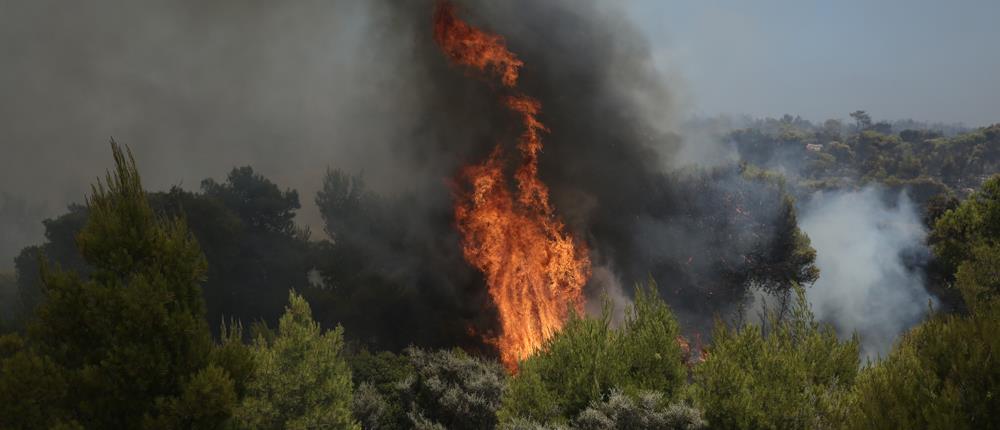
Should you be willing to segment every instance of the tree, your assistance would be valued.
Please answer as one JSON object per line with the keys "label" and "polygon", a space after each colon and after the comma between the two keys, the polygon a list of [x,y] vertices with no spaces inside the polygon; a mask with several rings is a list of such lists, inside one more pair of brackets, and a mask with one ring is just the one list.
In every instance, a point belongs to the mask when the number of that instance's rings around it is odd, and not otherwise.
{"label": "tree", "polygon": [[948,315],[937,315],[905,335],[887,358],[865,369],[858,378],[848,428],[865,429],[888,429],[911,428],[938,429],[1000,429],[1000,417],[995,412],[1000,409],[1000,397],[997,393],[1000,386],[1000,349],[1000,306],[995,299],[979,305],[972,316]]}
{"label": "tree", "polygon": [[429,213],[423,195],[408,194],[386,197],[367,191],[360,177],[353,177],[332,169],[325,176],[322,190],[317,193],[316,202],[324,221],[325,229],[333,241],[317,244],[316,267],[322,278],[322,286],[303,291],[324,324],[343,324],[350,337],[375,350],[401,351],[410,345],[437,348],[461,347],[467,350],[490,351],[478,334],[494,327],[496,318],[482,311],[489,308],[489,296],[482,287],[481,275],[463,260],[458,234],[451,224],[451,210]]}
{"label": "tree", "polygon": [[[95,186],[87,202],[88,217],[77,239],[80,254],[91,271],[89,278],[42,265],[41,273],[43,300],[29,325],[27,341],[22,351],[4,363],[4,368],[33,369],[50,375],[46,397],[20,396],[5,384],[17,384],[19,378],[0,374],[2,404],[20,405],[44,402],[88,428],[117,428],[162,427],[181,422],[187,428],[219,428],[225,424],[233,404],[233,383],[228,373],[211,362],[212,340],[205,321],[200,285],[205,273],[205,259],[182,219],[158,217],[148,203],[133,157],[112,141],[115,170]],[[28,426],[17,416],[2,416],[0,426],[17,428]],[[71,388],[59,392],[59,383]]]}
{"label": "tree", "polygon": [[298,228],[294,223],[295,212],[300,206],[297,192],[293,190],[282,191],[277,185],[254,171],[250,166],[232,169],[225,182],[220,184],[208,178],[202,182],[202,194],[190,193],[175,189],[157,196],[159,206],[167,213],[185,214],[194,233],[203,245],[210,264],[205,291],[210,321],[236,318],[244,321],[261,320],[274,324],[282,314],[282,305],[289,289],[305,290],[310,287],[308,275],[313,265],[314,245],[309,242],[310,235],[308,230]]}
{"label": "tree", "polygon": [[407,427],[411,424],[408,414],[410,407],[403,401],[400,383],[412,377],[416,371],[407,356],[386,351],[382,351],[376,354],[370,353],[366,348],[349,357],[353,378],[358,385],[355,391],[354,404],[354,415],[361,423],[362,427],[368,430],[388,430]]}
{"label": "tree", "polygon": [[[257,174],[249,166],[232,170],[226,183],[204,180],[204,192],[189,192],[173,186],[169,191],[146,194],[150,205],[158,216],[183,218],[209,263],[202,289],[210,328],[217,328],[219,322],[232,318],[248,321],[263,320],[273,324],[279,317],[289,288],[305,289],[309,287],[308,273],[313,264],[313,248],[307,231],[295,228],[290,219],[299,205],[295,191],[281,192],[276,184]],[[43,245],[25,248],[16,259],[18,289],[22,309],[29,313],[41,300],[40,260],[44,257],[50,264],[88,276],[91,269],[77,249],[76,240],[89,214],[86,206],[71,205],[68,213],[44,222],[46,241]]]}
{"label": "tree", "polygon": [[341,327],[325,332],[313,319],[309,304],[299,295],[291,291],[284,315],[280,318],[276,336],[269,342],[263,335],[256,338],[252,353],[255,365],[254,373],[247,386],[247,393],[236,413],[237,421],[241,427],[251,429],[360,429],[351,414],[352,402],[352,380],[350,370],[343,355],[343,331]]}
{"label": "tree", "polygon": [[73,204],[68,207],[68,212],[57,218],[43,220],[46,242],[39,246],[30,246],[23,249],[15,259],[15,263],[19,302],[24,320],[33,313],[34,309],[43,299],[41,273],[41,263],[44,261],[63,270],[74,271],[84,276],[88,275],[91,269],[80,254],[75,238],[83,228],[88,218],[88,210],[84,205]]}
{"label": "tree", "polygon": [[21,311],[17,297],[18,292],[16,278],[13,273],[8,273],[0,272],[0,335],[16,326],[21,315]]}
{"label": "tree", "polygon": [[602,399],[615,388],[634,396],[644,390],[659,391],[667,401],[676,399],[686,379],[686,373],[681,348],[677,341],[679,329],[667,305],[659,298],[655,284],[650,282],[646,287],[636,287],[635,305],[628,311],[623,327],[618,330],[611,327],[608,309],[601,318],[583,318],[573,315],[560,332],[548,340],[539,352],[521,363],[518,375],[511,380],[499,413],[501,421],[508,422],[523,419],[544,423],[562,422],[578,414],[593,402]]}
{"label": "tree", "polygon": [[858,110],[849,114],[851,118],[855,119],[856,125],[856,130],[859,132],[869,129],[872,125],[872,121],[871,116],[862,110]]}
{"label": "tree", "polygon": [[963,299],[970,310],[975,311],[980,307],[988,304],[994,299],[1000,296],[1000,244],[980,244],[971,250],[970,259],[963,262],[959,265],[956,275],[956,287],[962,295]]}
{"label": "tree", "polygon": [[787,318],[780,318],[777,312],[769,312],[765,326],[747,325],[731,329],[719,321],[713,335],[713,342],[706,354],[706,359],[695,368],[694,396],[712,427],[720,429],[754,429],[761,428],[806,429],[832,427],[843,420],[848,394],[858,371],[859,361],[859,343],[857,338],[841,342],[831,327],[815,322],[802,288],[797,286],[795,301]]}
{"label": "tree", "polygon": [[225,183],[219,184],[211,179],[202,180],[202,188],[207,196],[219,199],[226,206],[234,210],[248,228],[256,230],[292,235],[296,233],[294,221],[295,210],[300,208],[298,193],[294,190],[281,191],[275,184],[253,171],[251,167],[246,166],[232,169]]}
{"label": "tree", "polygon": [[984,183],[981,189],[971,195],[956,208],[948,211],[938,218],[930,235],[930,241],[936,256],[944,266],[944,270],[949,273],[955,273],[962,262],[972,260],[973,249],[984,246],[993,246],[1000,243],[1000,175],[995,175]]}
{"label": "tree", "polygon": [[935,315],[905,335],[886,359],[874,364],[861,373],[855,391],[849,428],[881,429],[900,428],[953,429],[975,429],[1000,428],[1000,420],[994,412],[1000,408],[1000,359],[1000,301],[1000,249],[997,222],[1000,218],[1000,176],[994,176],[984,186],[956,208],[945,212],[937,221],[932,235],[936,255],[950,268],[957,268],[955,283],[968,309],[968,314]]}

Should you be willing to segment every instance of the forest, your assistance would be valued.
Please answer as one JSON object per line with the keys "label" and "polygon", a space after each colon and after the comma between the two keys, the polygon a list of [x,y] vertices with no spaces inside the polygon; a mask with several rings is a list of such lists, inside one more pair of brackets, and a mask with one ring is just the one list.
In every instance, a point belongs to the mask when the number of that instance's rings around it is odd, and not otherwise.
{"label": "forest", "polygon": [[[281,187],[247,167],[234,168],[222,182],[206,179],[198,190],[145,191],[130,151],[112,142],[113,167],[81,204],[70,206],[67,214],[45,221],[46,242],[24,249],[16,260],[17,272],[2,275],[4,334],[0,342],[0,424],[4,428],[254,428],[584,429],[919,428],[998,428],[1000,300],[1000,176],[990,176],[1000,162],[1000,125],[945,136],[934,130],[894,130],[869,123],[861,111],[857,125],[815,126],[785,117],[729,132],[726,139],[744,155],[740,166],[678,173],[670,181],[683,189],[704,190],[722,182],[769,190],[758,204],[782,208],[791,224],[740,221],[740,231],[783,230],[789,244],[757,250],[762,257],[722,275],[690,280],[692,286],[709,286],[721,296],[710,303],[694,301],[704,290],[669,284],[670,280],[699,276],[669,265],[636,283],[623,310],[606,295],[597,311],[571,315],[565,326],[511,373],[499,363],[496,348],[475,330],[489,319],[468,308],[488,300],[478,291],[461,300],[431,286],[440,279],[400,279],[391,265],[423,244],[407,241],[405,217],[408,196],[389,198],[367,190],[361,178],[330,169],[316,198],[330,239],[317,239],[295,223],[299,193]],[[815,317],[805,294],[818,275],[809,241],[795,225],[795,195],[813,187],[860,187],[871,182],[910,191],[922,210],[933,255],[924,268],[943,303],[896,340],[885,356],[862,358],[859,334],[841,333]],[[729,306],[761,290],[785,299],[744,318],[730,318]],[[673,306],[714,312],[713,327],[702,335],[679,322]],[[692,215],[707,230],[728,230],[733,221],[707,206]],[[772,170],[794,158],[806,167],[790,175]],[[434,254],[421,265],[448,267]],[[763,152],[781,152],[783,157],[751,158]],[[725,247],[755,247],[735,242]],[[672,296],[673,287],[689,290]]]}
{"label": "forest", "polygon": [[238,1],[156,0],[75,2],[31,0],[0,5],[0,274],[0,429],[499,429],[503,430],[722,429],[1000,429],[1000,138],[995,79],[1000,64],[984,54],[997,33],[990,4],[805,7],[768,4],[590,0]]}

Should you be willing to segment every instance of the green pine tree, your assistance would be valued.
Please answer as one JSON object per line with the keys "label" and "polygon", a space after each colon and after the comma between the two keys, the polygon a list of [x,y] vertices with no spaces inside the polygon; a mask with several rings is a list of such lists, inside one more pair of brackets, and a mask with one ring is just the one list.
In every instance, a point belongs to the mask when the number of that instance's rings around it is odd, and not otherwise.
{"label": "green pine tree", "polygon": [[801,287],[795,287],[796,297],[789,316],[780,319],[775,311],[770,313],[764,326],[752,325],[730,328],[720,322],[713,333],[713,342],[704,361],[695,368],[693,393],[712,428],[725,429],[802,429],[829,428],[840,423],[845,415],[847,400],[859,367],[859,346],[857,338],[841,342],[832,328],[815,322]]}
{"label": "green pine tree", "polygon": [[300,295],[293,292],[289,294],[289,303],[281,319],[275,336],[269,340],[264,335],[257,336],[253,350],[255,371],[247,386],[247,395],[237,412],[237,420],[243,429],[286,429],[295,430],[318,429],[361,429],[352,416],[352,384],[351,373],[343,353],[343,330],[340,326],[331,331],[323,331],[313,319],[309,305]]}
{"label": "green pine tree", "polygon": [[[5,361],[0,381],[0,404],[50,408],[50,414],[89,428],[128,428],[153,427],[218,428],[225,424],[235,403],[233,382],[228,372],[210,363],[214,346],[205,319],[200,286],[206,270],[205,259],[182,219],[164,219],[154,214],[148,203],[132,154],[112,142],[115,169],[94,187],[87,201],[90,216],[76,240],[81,254],[92,269],[89,277],[43,265],[42,276],[44,299],[29,325],[24,348]],[[44,393],[20,395],[7,391],[32,373],[43,381]],[[0,414],[0,428],[37,428],[19,416]]]}

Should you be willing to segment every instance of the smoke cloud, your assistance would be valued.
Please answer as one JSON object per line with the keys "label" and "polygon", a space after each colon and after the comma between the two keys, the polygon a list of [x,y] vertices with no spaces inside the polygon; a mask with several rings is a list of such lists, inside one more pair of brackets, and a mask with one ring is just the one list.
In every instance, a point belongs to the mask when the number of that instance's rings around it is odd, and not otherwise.
{"label": "smoke cloud", "polygon": [[[304,206],[297,221],[319,232],[326,226],[313,202],[328,166],[361,175],[383,209],[378,228],[347,223],[349,241],[358,245],[372,266],[394,269],[370,274],[411,293],[413,314],[429,314],[445,305],[466,320],[483,319],[483,280],[463,261],[453,223],[450,186],[461,166],[482,161],[499,141],[511,152],[521,130],[515,118],[497,102],[495,89],[449,64],[431,38],[432,0],[364,2],[313,0],[299,2],[160,0],[69,3],[52,0],[19,0],[5,3],[0,18],[0,61],[0,140],[7,156],[0,159],[1,190],[16,199],[41,202],[50,217],[68,202],[81,201],[88,185],[107,167],[107,137],[132,146],[149,189],[179,185],[191,189],[205,177],[219,178],[235,165],[248,165],[280,185],[298,189]],[[652,275],[681,318],[709,324],[713,315],[743,298],[742,280],[749,279],[754,258],[782,260],[780,252],[769,252],[779,223],[790,219],[782,209],[780,191],[767,184],[749,184],[733,166],[702,174],[678,174],[671,171],[684,161],[716,158],[715,152],[682,151],[673,83],[659,72],[649,45],[628,17],[622,2],[603,0],[504,1],[455,1],[464,20],[502,37],[524,63],[518,87],[542,103],[541,121],[549,127],[540,161],[540,178],[550,186],[552,202],[569,229],[589,245],[597,273],[585,290],[592,298],[607,290],[624,299],[634,284]],[[29,243],[7,243],[12,251]]]}
{"label": "smoke cloud", "polygon": [[833,323],[841,334],[847,336],[854,332],[860,335],[864,354],[870,357],[886,354],[898,335],[920,321],[928,310],[928,302],[934,300],[925,289],[921,267],[930,255],[924,243],[926,232],[914,206],[904,193],[888,199],[882,190],[870,187],[859,191],[817,194],[802,207],[801,227],[810,237],[817,252],[817,264],[821,271],[819,280],[806,293],[818,319]]}

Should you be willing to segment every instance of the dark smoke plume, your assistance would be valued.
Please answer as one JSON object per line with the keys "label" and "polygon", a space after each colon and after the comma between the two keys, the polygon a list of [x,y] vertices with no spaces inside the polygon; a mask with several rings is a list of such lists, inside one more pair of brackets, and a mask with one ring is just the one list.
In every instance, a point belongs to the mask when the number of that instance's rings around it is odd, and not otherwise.
{"label": "dark smoke plume", "polygon": [[[498,141],[513,145],[520,130],[488,85],[449,65],[431,38],[432,1],[145,1],[104,0],[83,3],[27,0],[5,3],[0,18],[0,44],[8,54],[0,71],[0,138],[9,156],[0,161],[4,191],[19,199],[30,195],[55,207],[81,199],[86,186],[104,168],[107,135],[133,146],[150,187],[192,184],[247,163],[276,182],[312,197],[320,190],[331,198],[313,207],[309,197],[299,221],[333,237],[329,257],[359,259],[348,274],[334,267],[324,273],[327,286],[363,281],[399,295],[399,306],[345,325],[366,336],[394,338],[386,343],[455,344],[493,328],[481,278],[462,261],[452,220],[450,186],[460,166],[481,161]],[[456,1],[463,19],[506,38],[509,48],[524,61],[520,87],[543,104],[541,119],[550,129],[540,163],[541,178],[550,186],[554,203],[571,230],[588,242],[601,273],[588,288],[593,298],[614,283],[629,286],[652,275],[680,314],[701,325],[743,298],[744,287],[752,284],[767,288],[794,280],[810,280],[811,257],[801,252],[802,241],[779,182],[754,176],[734,166],[687,174],[673,169],[681,138],[672,131],[677,114],[666,80],[656,71],[649,47],[617,1]],[[348,178],[321,180],[327,166],[363,177],[367,187],[355,189]],[[329,322],[336,322],[338,310],[331,304]]]}

